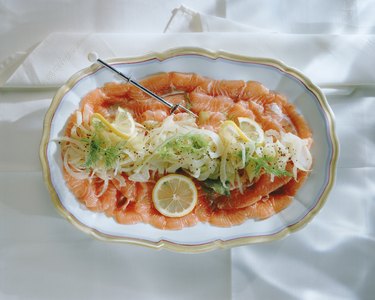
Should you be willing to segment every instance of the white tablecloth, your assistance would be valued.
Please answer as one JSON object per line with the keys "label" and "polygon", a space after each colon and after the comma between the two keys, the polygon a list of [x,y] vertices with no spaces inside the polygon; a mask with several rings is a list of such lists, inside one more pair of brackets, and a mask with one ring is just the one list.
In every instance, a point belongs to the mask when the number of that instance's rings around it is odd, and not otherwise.
{"label": "white tablecloth", "polygon": [[[375,87],[372,56],[374,48],[374,22],[371,17],[375,9],[370,1],[321,1],[315,6],[312,1],[287,0],[277,5],[270,1],[257,2],[253,1],[184,1],[192,11],[181,16],[182,9],[174,11],[175,17],[170,20],[172,10],[180,6],[179,1],[82,1],[78,3],[60,0],[54,2],[0,1],[0,37],[2,41],[0,48],[0,79],[4,85],[0,92],[0,299],[6,299],[166,299],[372,299],[375,292],[373,280],[375,273],[375,201],[375,159],[372,153],[375,149]],[[71,74],[71,56],[64,63],[54,64],[43,70],[56,70],[53,77],[38,67],[42,80],[29,83],[36,77],[22,78],[23,68],[35,71],[35,66],[40,67],[35,51],[27,55],[33,48],[39,49],[58,32],[101,32],[105,38],[110,39],[104,32],[131,33],[127,37],[128,47],[116,47],[128,55],[138,54],[139,50],[159,51],[168,46],[197,45],[215,50],[224,49],[249,55],[261,53],[283,59],[290,65],[301,69],[327,90],[329,102],[336,116],[337,131],[341,146],[336,185],[319,215],[305,228],[283,240],[266,244],[245,246],[226,251],[221,250],[197,255],[186,255],[121,244],[109,244],[94,240],[77,230],[58,215],[50,200],[42,179],[38,155],[43,117],[56,90],[53,86],[58,84],[66,73]],[[296,43],[300,48],[309,45],[299,56],[288,54],[288,46]],[[205,33],[185,35],[173,33],[184,31],[205,31]],[[154,35],[136,35],[135,32],[154,33]],[[157,34],[164,31],[172,33],[165,37]],[[35,89],[15,88],[24,85]],[[105,52],[114,47],[99,48]],[[212,33],[225,30],[226,34]],[[25,65],[19,66],[26,56]],[[284,18],[274,18],[282,13]]]}

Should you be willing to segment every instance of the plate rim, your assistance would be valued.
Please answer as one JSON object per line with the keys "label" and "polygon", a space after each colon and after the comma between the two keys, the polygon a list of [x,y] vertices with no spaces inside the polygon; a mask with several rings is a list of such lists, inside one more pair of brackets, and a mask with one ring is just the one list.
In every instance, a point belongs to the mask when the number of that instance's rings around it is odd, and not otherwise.
{"label": "plate rim", "polygon": [[43,178],[49,192],[52,201],[58,212],[74,226],[80,230],[100,240],[114,242],[120,242],[145,246],[149,248],[170,250],[176,252],[185,252],[194,253],[205,252],[220,248],[225,249],[249,244],[274,241],[285,237],[294,232],[298,231],[308,224],[321,209],[327,200],[328,196],[334,185],[336,177],[337,167],[337,163],[339,152],[339,145],[336,133],[334,115],[324,94],[319,87],[300,71],[287,65],[281,61],[273,58],[247,56],[223,51],[212,51],[207,49],[196,47],[179,47],[160,52],[152,52],[141,56],[118,58],[112,58],[105,60],[111,64],[143,62],[149,60],[158,60],[161,62],[170,58],[186,55],[197,55],[212,59],[216,59],[220,58],[232,61],[263,64],[276,68],[288,74],[301,81],[315,96],[320,103],[326,117],[330,139],[332,143],[332,157],[329,169],[330,175],[328,179],[327,185],[314,208],[309,211],[301,220],[273,234],[265,236],[252,236],[238,237],[227,240],[223,240],[219,239],[212,241],[199,244],[184,244],[172,242],[162,239],[156,242],[140,238],[116,236],[101,232],[82,223],[71,213],[63,206],[52,183],[51,174],[48,162],[47,153],[52,122],[55,113],[61,101],[66,93],[81,79],[94,73],[103,67],[97,64],[93,64],[73,74],[57,91],[53,98],[44,118],[43,127],[43,132],[40,145],[39,156],[41,162],[43,174]]}

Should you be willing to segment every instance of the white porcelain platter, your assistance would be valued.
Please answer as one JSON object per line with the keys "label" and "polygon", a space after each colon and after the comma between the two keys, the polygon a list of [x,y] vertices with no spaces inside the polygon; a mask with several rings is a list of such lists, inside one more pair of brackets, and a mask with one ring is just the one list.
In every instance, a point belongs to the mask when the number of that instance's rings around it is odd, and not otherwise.
{"label": "white porcelain platter", "polygon": [[216,79],[235,79],[259,81],[267,87],[284,95],[292,102],[305,117],[313,132],[314,143],[311,149],[314,161],[312,171],[305,185],[301,188],[290,206],[278,214],[266,220],[260,221],[249,220],[241,225],[228,228],[221,228],[201,223],[193,227],[175,231],[157,229],[147,224],[122,225],[100,213],[89,211],[80,204],[66,186],[62,174],[62,165],[59,145],[54,140],[62,136],[66,121],[73,111],[78,108],[81,98],[90,91],[112,81],[120,81],[111,72],[96,63],[72,76],[57,92],[46,115],[40,153],[45,179],[53,201],[60,213],[79,229],[102,240],[123,242],[183,252],[199,252],[253,243],[270,241],[284,237],[306,225],[322,207],[333,185],[338,154],[338,144],[335,132],[333,114],[322,92],[305,76],[298,71],[278,61],[265,58],[255,58],[220,52],[212,52],[204,49],[192,48],[180,48],[161,53],[156,53],[134,58],[119,58],[106,60],[112,65],[126,74],[131,74],[133,78],[139,79],[155,73],[172,71],[196,73]]}

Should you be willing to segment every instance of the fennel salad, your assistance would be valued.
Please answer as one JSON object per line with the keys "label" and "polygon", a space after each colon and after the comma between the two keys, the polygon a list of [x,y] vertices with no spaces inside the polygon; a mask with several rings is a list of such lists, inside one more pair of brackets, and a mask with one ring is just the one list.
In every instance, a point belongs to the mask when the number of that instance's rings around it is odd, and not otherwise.
{"label": "fennel salad", "polygon": [[[267,173],[273,176],[286,176],[297,177],[297,170],[309,171],[312,163],[312,158],[309,148],[309,141],[291,133],[281,133],[274,130],[263,131],[260,125],[250,118],[238,118],[238,122],[224,121],[217,132],[198,127],[196,118],[184,113],[168,116],[161,122],[147,122],[140,124],[134,120],[131,113],[122,108],[118,107],[111,121],[97,113],[90,116],[85,115],[85,110],[75,112],[75,121],[68,134],[60,139],[63,152],[63,163],[67,172],[76,179],[89,179],[95,177],[102,179],[104,183],[100,195],[105,192],[109,181],[115,179],[124,184],[124,174],[131,180],[137,182],[147,182],[168,174],[181,172],[200,182],[205,189],[220,195],[229,195],[231,190],[236,189],[243,190],[254,183],[261,174]],[[293,161],[293,168],[288,171],[287,166],[289,161]]]}

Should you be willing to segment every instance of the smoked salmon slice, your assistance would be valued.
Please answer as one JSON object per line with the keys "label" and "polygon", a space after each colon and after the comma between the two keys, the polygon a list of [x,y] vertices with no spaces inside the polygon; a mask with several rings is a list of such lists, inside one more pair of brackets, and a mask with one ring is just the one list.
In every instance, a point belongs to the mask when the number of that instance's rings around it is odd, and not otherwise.
{"label": "smoked salmon slice", "polygon": [[212,112],[221,112],[226,113],[234,105],[234,101],[230,98],[226,96],[212,96],[208,95],[198,92],[191,92],[189,95],[190,102],[192,106],[191,105],[191,110],[196,113],[199,113],[203,111]]}
{"label": "smoked salmon slice", "polygon": [[171,83],[174,89],[178,91],[181,91],[190,92],[201,86],[204,86],[208,84],[211,80],[209,79],[194,73],[189,73],[171,72],[170,75]]}
{"label": "smoked salmon slice", "polygon": [[221,209],[243,208],[251,205],[258,201],[287,183],[291,180],[291,176],[274,177],[272,181],[271,175],[267,174],[262,174],[256,183],[242,193],[238,189],[231,192],[230,196],[224,196],[220,197],[217,201],[217,207]]}
{"label": "smoked salmon slice", "polygon": [[265,86],[260,83],[256,81],[248,81],[240,96],[240,99],[245,100],[251,100],[258,99],[266,95],[268,95],[269,91]]}
{"label": "smoked salmon slice", "polygon": [[172,86],[170,73],[160,73],[148,77],[140,81],[139,83],[148,89],[155,93],[159,95],[163,95],[171,92],[172,90]]}
{"label": "smoked salmon slice", "polygon": [[293,197],[286,195],[271,195],[266,200],[261,200],[246,208],[248,218],[257,219],[261,220],[262,219],[266,219],[278,213],[284,209],[289,206],[292,201]]}
{"label": "smoked salmon slice", "polygon": [[246,85],[244,81],[240,80],[212,80],[206,82],[202,85],[200,85],[200,90],[205,92],[207,94],[213,96],[224,96],[232,98],[233,100],[237,100],[243,93],[244,88],[245,89]]}
{"label": "smoked salmon slice", "polygon": [[228,118],[234,121],[238,121],[238,117],[244,117],[249,118],[253,120],[255,119],[255,116],[253,112],[245,107],[240,103],[235,103],[228,111]]}
{"label": "smoked salmon slice", "polygon": [[96,194],[95,185],[87,179],[83,180],[77,179],[71,175],[64,169],[64,178],[68,187],[69,187],[72,192],[77,198],[79,200],[84,204],[90,209],[96,211],[101,210],[100,202]]}
{"label": "smoked salmon slice", "polygon": [[222,123],[227,119],[225,115],[223,113],[219,112],[208,112],[204,111],[199,114],[199,116],[198,125],[202,128],[216,132],[218,131]]}

